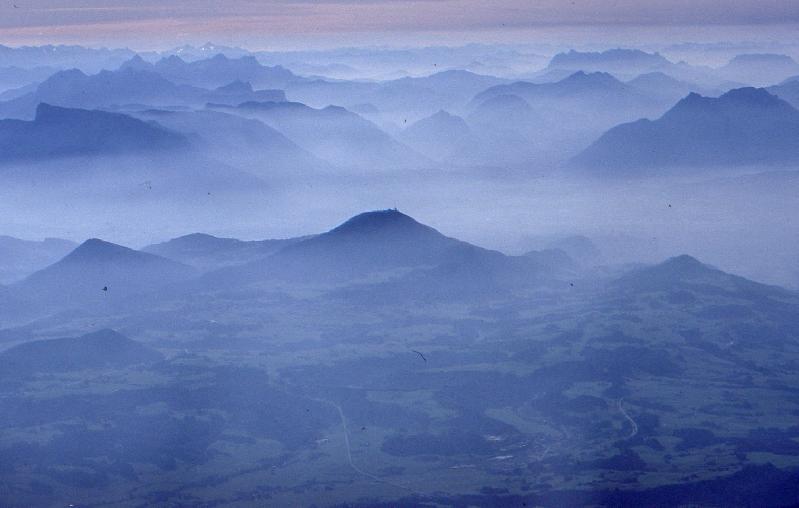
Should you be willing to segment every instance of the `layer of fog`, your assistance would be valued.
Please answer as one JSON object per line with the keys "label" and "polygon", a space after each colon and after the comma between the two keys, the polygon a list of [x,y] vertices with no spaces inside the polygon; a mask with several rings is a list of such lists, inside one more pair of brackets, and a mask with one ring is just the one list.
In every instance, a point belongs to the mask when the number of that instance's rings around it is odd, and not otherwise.
{"label": "layer of fog", "polygon": [[770,283],[799,286],[799,275],[793,258],[799,244],[796,224],[799,177],[793,172],[771,172],[734,176],[717,172],[703,175],[607,182],[571,175],[561,170],[539,168],[536,177],[513,175],[496,176],[497,168],[464,172],[446,169],[365,176],[316,176],[240,191],[217,190],[212,183],[192,189],[180,188],[186,184],[143,180],[135,174],[112,190],[92,180],[49,179],[36,185],[17,185],[0,188],[0,230],[9,235],[24,238],[60,237],[78,241],[94,236],[135,248],[194,232],[249,239],[283,238],[321,232],[362,211],[395,207],[450,236],[511,254],[545,246],[556,239],[572,235],[586,235],[598,245],[607,263],[654,262],[676,254],[690,254],[727,271]]}

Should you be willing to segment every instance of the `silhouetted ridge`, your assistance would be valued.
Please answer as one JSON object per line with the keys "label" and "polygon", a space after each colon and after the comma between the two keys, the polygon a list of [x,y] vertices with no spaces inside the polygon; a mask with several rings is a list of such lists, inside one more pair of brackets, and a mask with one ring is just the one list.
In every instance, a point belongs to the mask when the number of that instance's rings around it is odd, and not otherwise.
{"label": "silhouetted ridge", "polygon": [[135,54],[135,55],[121,65],[119,69],[131,68],[139,70],[149,69],[152,66],[142,58],[139,54]]}
{"label": "silhouetted ridge", "polygon": [[654,292],[667,292],[688,290],[699,293],[728,294],[743,298],[759,298],[784,294],[786,291],[777,287],[758,283],[739,276],[733,275],[703,263],[695,258],[688,255],[681,255],[667,260],[659,264],[635,270],[619,278],[614,285],[618,288],[626,291],[647,293]]}
{"label": "silhouetted ridge", "polygon": [[737,108],[770,109],[780,109],[786,111],[793,109],[788,103],[773,95],[763,88],[746,87],[729,91],[717,98],[705,97],[695,92],[691,93],[679,102],[669,111],[665,114],[664,119],[676,114],[691,113],[716,113],[733,112]]}
{"label": "silhouetted ridge", "polygon": [[103,261],[132,260],[140,258],[142,256],[149,256],[149,254],[139,252],[132,249],[96,238],[92,238],[84,242],[75,249],[62,260],[66,262],[94,262]]}
{"label": "silhouetted ridge", "polygon": [[277,254],[294,254],[311,255],[325,261],[337,260],[335,263],[361,260],[370,264],[395,264],[409,266],[431,261],[441,255],[443,250],[461,244],[459,241],[446,237],[433,228],[422,224],[395,209],[387,209],[363,213],[353,217],[328,232],[290,246]]}
{"label": "silhouetted ridge", "polygon": [[747,87],[730,91],[718,98],[704,97],[696,93],[691,93],[658,119],[653,121],[644,119],[619,125],[609,130],[578,156],[575,160],[580,165],[611,170],[676,166],[703,167],[750,164],[782,164],[799,161],[799,112],[787,102],[763,89]]}
{"label": "silhouetted ridge", "polygon": [[610,74],[606,72],[595,72],[587,73],[583,71],[577,71],[559,82],[564,85],[583,86],[615,86],[624,85],[620,81]]}
{"label": "silhouetted ridge", "polygon": [[355,216],[328,232],[327,235],[369,235],[377,233],[395,234],[396,233],[412,233],[414,232],[426,234],[440,234],[432,228],[421,224],[409,216],[402,213],[395,209],[388,209],[384,210],[367,212]]}
{"label": "silhouetted ridge", "polygon": [[283,280],[314,284],[323,281],[361,280],[378,273],[425,266],[435,266],[451,259],[465,248],[479,248],[446,236],[435,230],[394,209],[388,209],[363,213],[353,217],[336,227],[322,234],[291,244],[268,257],[248,264],[218,271],[208,275],[207,279],[226,286]]}
{"label": "silhouetted ridge", "polygon": [[188,266],[156,255],[135,250],[98,239],[90,239],[83,243],[60,261],[34,273],[15,285],[25,296],[33,301],[60,306],[80,306],[86,304],[105,302],[138,293],[152,291],[164,286],[185,280],[195,275],[195,270]]}
{"label": "silhouetted ridge", "polygon": [[102,111],[67,108],[41,103],[37,106],[34,121],[0,120],[0,159],[10,160],[19,159],[40,159],[49,157],[94,155],[131,152],[140,152],[173,149],[187,146],[187,141],[182,135],[167,130],[152,122],[148,123],[123,114]]}
{"label": "silhouetted ridge", "polygon": [[636,49],[615,48],[601,52],[582,52],[574,50],[557,54],[552,58],[548,67],[569,69],[574,68],[582,68],[590,70],[597,69],[621,70],[628,71],[645,68],[658,68],[668,66],[671,62],[658,53],[649,53]]}
{"label": "silhouetted ridge", "polygon": [[697,259],[689,255],[681,255],[668,259],[652,270],[658,270],[668,274],[680,277],[689,277],[711,273],[717,273],[717,270],[702,263]]}
{"label": "silhouetted ridge", "polygon": [[223,238],[201,233],[193,233],[164,242],[147,246],[141,250],[183,263],[204,270],[208,270],[241,264],[264,258],[289,245],[301,241],[306,238],[274,239],[251,241],[244,241],[233,238]]}
{"label": "silhouetted ridge", "polygon": [[42,102],[37,105],[34,122],[41,124],[59,124],[65,127],[80,128],[85,129],[93,124],[109,128],[113,127],[118,129],[135,128],[153,130],[179,138],[177,134],[170,133],[161,127],[151,123],[147,123],[124,114],[103,111],[61,107]]}

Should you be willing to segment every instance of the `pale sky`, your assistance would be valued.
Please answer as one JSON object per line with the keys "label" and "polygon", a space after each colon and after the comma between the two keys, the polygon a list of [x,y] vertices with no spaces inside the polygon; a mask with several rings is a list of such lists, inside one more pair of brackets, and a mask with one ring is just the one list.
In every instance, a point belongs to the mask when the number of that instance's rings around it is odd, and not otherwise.
{"label": "pale sky", "polygon": [[408,34],[445,33],[449,34],[550,32],[567,28],[601,31],[638,27],[664,34],[687,26],[700,36],[704,29],[718,31],[719,26],[751,27],[752,33],[769,35],[771,25],[794,28],[799,24],[799,0],[401,0],[177,0],[167,1],[145,0],[2,0],[0,11],[0,43],[10,44],[60,42],[167,44],[206,40],[224,41],[295,39],[323,37],[347,40],[365,34],[382,34],[383,39],[402,38]]}

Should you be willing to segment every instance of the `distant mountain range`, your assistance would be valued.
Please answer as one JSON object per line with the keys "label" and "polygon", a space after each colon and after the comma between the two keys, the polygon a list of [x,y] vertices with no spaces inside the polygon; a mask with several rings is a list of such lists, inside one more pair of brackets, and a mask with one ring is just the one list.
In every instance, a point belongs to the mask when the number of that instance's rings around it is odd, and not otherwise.
{"label": "distant mountain range", "polygon": [[799,63],[787,55],[766,53],[762,54],[743,54],[735,56],[727,64],[716,71],[725,78],[731,80],[758,86],[766,86],[776,84],[795,74],[799,74]]}
{"label": "distant mountain range", "polygon": [[400,133],[399,139],[421,153],[435,160],[446,160],[454,156],[463,149],[472,134],[471,129],[463,118],[442,110],[418,121],[409,126]]}
{"label": "distant mountain range", "polygon": [[383,112],[393,113],[430,115],[442,109],[453,111],[460,109],[470,98],[486,88],[508,82],[504,79],[477,74],[462,70],[448,70],[421,77],[408,77],[378,82],[316,80],[303,82],[292,85],[287,90],[291,97],[302,102],[319,107],[331,104],[348,104],[371,103]]}
{"label": "distant mountain range", "polygon": [[195,111],[149,110],[131,113],[137,118],[150,122],[155,122],[171,130],[184,134],[191,143],[194,149],[216,159],[227,161],[256,176],[272,180],[279,178],[310,174],[316,171],[328,171],[330,164],[317,157],[262,121],[225,111],[235,111],[230,109],[218,110],[213,108]]}
{"label": "distant mountain range", "polygon": [[290,102],[247,102],[235,107],[216,105],[209,105],[210,108],[259,120],[280,132],[301,147],[317,157],[337,166],[341,169],[352,169],[378,171],[382,169],[411,168],[417,169],[430,164],[429,160],[391,137],[373,123],[356,114],[341,107],[331,106],[320,109],[312,108],[302,103]]}
{"label": "distant mountain range", "polygon": [[212,272],[202,279],[202,287],[232,288],[250,285],[282,287],[287,284],[316,287],[358,285],[336,294],[347,299],[365,299],[375,303],[398,299],[433,299],[451,296],[457,299],[477,297],[481,294],[494,295],[556,278],[561,271],[573,266],[572,261],[560,250],[556,256],[532,254],[521,256],[509,256],[448,237],[396,210],[391,209],[360,214],[325,233],[292,244],[261,260]]}
{"label": "distant mountain range", "polygon": [[[597,265],[599,253],[590,241],[579,237],[519,256],[510,256],[451,238],[394,209],[363,213],[322,234],[285,240],[244,241],[201,234],[188,235],[137,251],[96,239],[86,241],[61,260],[6,288],[0,287],[0,299],[13,309],[29,309],[40,316],[63,309],[80,309],[86,312],[147,306],[149,301],[185,300],[188,295],[206,295],[218,291],[282,291],[307,290],[327,292],[332,298],[376,306],[398,301],[478,301],[548,288],[568,290],[575,280],[585,280],[585,267]],[[623,275],[610,284],[612,298],[626,298],[633,294],[663,293],[672,298],[692,298],[688,293],[701,294],[711,288],[758,299],[760,294],[779,295],[784,290],[755,283],[708,267],[685,255],[652,267],[617,269]],[[10,311],[6,309],[0,317],[8,319]]]}
{"label": "distant mountain range", "polygon": [[799,109],[799,79],[791,80],[790,79],[780,84],[766,88],[768,92],[779,97],[789,103],[795,108]]}
{"label": "distant mountain range", "polygon": [[520,82],[492,87],[475,96],[471,103],[473,109],[492,98],[499,96],[517,96],[525,100],[535,111],[561,126],[564,113],[569,115],[571,128],[577,131],[587,129],[603,129],[615,123],[639,117],[662,113],[671,104],[659,94],[649,94],[649,90],[623,83],[609,73],[601,72],[589,73],[578,71],[557,82],[539,84],[527,82]]}
{"label": "distant mountain range", "polygon": [[[545,69],[537,73],[535,77],[554,76],[566,71],[603,72],[611,73],[619,79],[630,80],[642,74],[662,73],[680,81],[694,83],[706,89],[728,89],[752,84],[760,86],[776,83],[788,76],[790,58],[783,55],[740,55],[734,58],[726,65],[720,68],[671,61],[659,53],[651,53],[636,49],[617,48],[599,52],[584,52],[572,50],[555,55]],[[698,92],[702,90],[690,90]]]}
{"label": "distant mountain range", "polygon": [[[491,98],[502,95],[517,95],[532,103],[536,103],[546,100],[551,100],[589,95],[593,97],[610,94],[614,97],[623,97],[629,95],[634,95],[634,91],[607,72],[592,72],[576,71],[563,79],[552,83],[543,83],[539,84],[521,81],[491,87],[476,95],[472,101],[473,105],[478,105]],[[592,98],[586,97],[580,100],[588,101]]]}
{"label": "distant mountain range", "polygon": [[10,67],[0,67],[0,93],[11,90],[39,83],[58,71],[59,69],[52,67],[42,67],[24,68],[12,66]]}
{"label": "distant mountain range", "polygon": [[176,84],[157,73],[128,67],[115,71],[104,71],[90,76],[76,69],[58,72],[37,86],[35,90],[10,100],[0,103],[0,117],[26,119],[31,117],[38,105],[42,102],[59,106],[90,109],[97,108],[136,107],[141,110],[150,107],[200,106],[208,102],[235,104],[246,101],[269,100],[284,100],[285,96],[281,90],[254,90],[246,83],[239,83],[232,79],[226,82],[227,86],[212,90],[181,84]]}
{"label": "distant mountain range", "polygon": [[206,234],[196,233],[176,238],[165,242],[144,247],[142,251],[186,264],[205,271],[231,265],[243,264],[267,257],[285,247],[292,244],[303,240],[305,238],[298,238],[275,240],[246,241],[230,238],[221,238]]}
{"label": "distant mountain range", "polygon": [[115,68],[136,54],[130,49],[91,48],[75,45],[56,45],[24,46],[12,47],[0,45],[0,67],[8,67],[12,66],[23,68],[47,67],[58,68],[79,68],[87,72],[97,72],[103,69]]}
{"label": "distant mountain range", "polygon": [[152,122],[145,122],[120,114],[58,107],[43,103],[38,105],[34,121],[0,120],[0,162],[9,162],[21,160],[45,160],[62,157],[163,151],[189,147],[187,140],[181,135],[166,129]]}
{"label": "distant mountain range", "polygon": [[0,235],[0,283],[8,283],[13,282],[59,260],[75,248],[77,244],[68,240],[53,238],[48,238],[42,241],[24,240],[7,236]]}
{"label": "distant mountain range", "polygon": [[674,64],[658,53],[649,53],[635,49],[624,49],[618,48],[599,52],[582,52],[574,50],[556,54],[550,61],[548,68],[576,71],[595,72],[606,72],[626,74],[640,74],[661,71]]}
{"label": "distant mountain range", "polygon": [[786,102],[762,89],[744,88],[731,91],[718,98],[708,98],[692,93],[656,121],[642,120],[618,126],[608,131],[574,160],[577,164],[608,172],[628,172],[637,168],[650,168],[679,166],[702,167],[785,164],[799,161],[799,111]]}
{"label": "distant mountain range", "polygon": [[121,65],[120,70],[129,69],[155,73],[178,85],[189,85],[202,88],[215,88],[223,86],[234,81],[251,83],[260,88],[284,89],[292,84],[307,80],[296,75],[286,68],[279,66],[272,67],[261,65],[255,57],[246,55],[231,59],[220,52],[209,58],[188,62],[176,55],[163,58],[154,63],[149,63],[137,55]]}
{"label": "distant mountain range", "polygon": [[699,93],[706,96],[717,96],[722,94],[721,90],[711,88],[680,80],[662,72],[657,71],[642,74],[631,80],[625,83],[631,87],[650,97],[656,97],[664,101],[673,103],[684,97],[692,92]]}
{"label": "distant mountain range", "polygon": [[454,250],[467,247],[465,243],[446,237],[434,229],[419,223],[410,217],[396,210],[385,210],[364,213],[354,217],[327,232],[292,244],[269,257],[243,265],[222,270],[209,274],[209,279],[225,285],[244,281],[263,282],[285,280],[302,281],[306,283],[326,283],[333,281],[363,280],[377,273],[440,263]]}

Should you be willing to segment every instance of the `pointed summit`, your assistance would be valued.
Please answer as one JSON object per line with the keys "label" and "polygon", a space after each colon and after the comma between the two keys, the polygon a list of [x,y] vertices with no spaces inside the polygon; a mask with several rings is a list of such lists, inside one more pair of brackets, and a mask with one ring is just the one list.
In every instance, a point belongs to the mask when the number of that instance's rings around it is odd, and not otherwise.
{"label": "pointed summit", "polygon": [[179,65],[186,64],[185,60],[178,56],[174,54],[159,60],[158,64],[173,65]]}
{"label": "pointed summit", "polygon": [[135,250],[95,238],[86,241],[61,260],[54,264],[33,274],[15,285],[29,300],[59,307],[69,307],[96,303],[157,289],[192,277],[195,273],[191,267],[155,255]]}
{"label": "pointed summit", "polygon": [[725,291],[731,294],[736,293],[754,298],[759,295],[770,294],[775,295],[785,293],[783,289],[758,283],[735,275],[730,274],[703,263],[690,255],[681,255],[669,259],[659,264],[635,270],[619,278],[614,285],[617,289],[629,292],[638,293],[645,293],[668,292],[687,290],[699,293],[708,292],[715,294]]}
{"label": "pointed summit", "polygon": [[152,65],[143,59],[139,54],[135,54],[135,55],[125,62],[120,66],[120,70],[128,69],[141,70],[152,70]]}
{"label": "pointed summit", "polygon": [[107,262],[128,259],[136,259],[141,253],[132,249],[96,238],[92,238],[85,241],[76,248],[61,261],[64,262]]}

